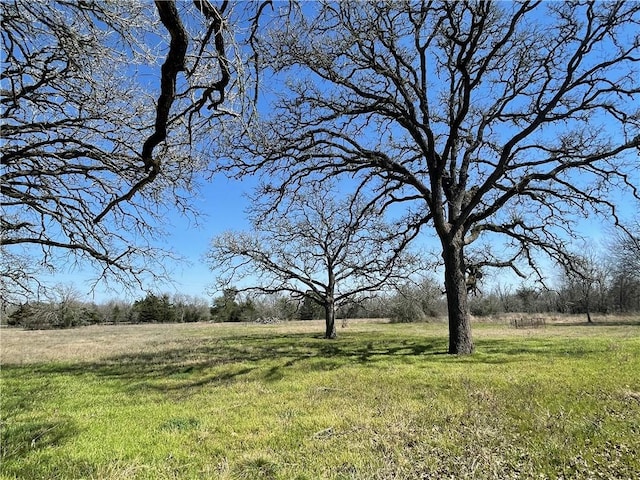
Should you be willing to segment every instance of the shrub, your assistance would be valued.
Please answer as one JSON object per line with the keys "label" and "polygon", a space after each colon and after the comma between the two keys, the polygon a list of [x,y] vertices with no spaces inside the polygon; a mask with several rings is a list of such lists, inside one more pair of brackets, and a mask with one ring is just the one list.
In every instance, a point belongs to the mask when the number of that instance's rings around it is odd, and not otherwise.
{"label": "shrub", "polygon": [[445,304],[442,298],[442,294],[436,282],[430,279],[425,279],[419,284],[406,284],[399,287],[397,292],[391,302],[390,320],[393,322],[404,323],[426,321],[430,318],[435,318],[443,314],[446,310]]}

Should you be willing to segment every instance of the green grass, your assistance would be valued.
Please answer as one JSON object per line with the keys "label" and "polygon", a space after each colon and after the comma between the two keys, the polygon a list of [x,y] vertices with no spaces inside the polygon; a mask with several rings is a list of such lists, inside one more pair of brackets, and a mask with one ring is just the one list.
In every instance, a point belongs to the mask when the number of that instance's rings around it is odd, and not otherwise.
{"label": "green grass", "polygon": [[[297,322],[272,326],[225,325],[94,327],[63,332],[3,331],[1,470],[0,478],[42,479],[280,479],[603,478],[636,478],[640,472],[640,324],[552,325],[540,330],[514,330],[499,324],[474,325],[477,353],[469,357],[446,356],[446,326],[441,324],[396,325],[358,322],[341,331],[338,341],[321,340],[321,324]],[[108,338],[112,353],[103,344]]]}

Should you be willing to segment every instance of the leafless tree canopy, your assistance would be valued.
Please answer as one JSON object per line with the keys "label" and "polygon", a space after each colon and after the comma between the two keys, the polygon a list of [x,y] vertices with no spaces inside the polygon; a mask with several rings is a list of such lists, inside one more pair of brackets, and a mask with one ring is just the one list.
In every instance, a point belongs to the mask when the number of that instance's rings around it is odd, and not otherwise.
{"label": "leafless tree canopy", "polygon": [[[220,119],[239,105],[237,90],[234,50],[226,20],[227,1],[216,7],[205,0],[183,5],[174,2],[140,3],[132,1],[32,2],[18,0],[2,2],[2,75],[1,79],[2,151],[2,272],[4,292],[31,293],[41,268],[54,268],[66,256],[71,262],[87,260],[99,269],[97,278],[119,277],[125,284],[142,280],[144,272],[161,273],[163,254],[149,244],[170,208],[191,215],[195,173],[208,165],[198,146],[205,134],[208,142],[214,142]],[[223,112],[221,105],[226,99],[229,109]]]}
{"label": "leafless tree canopy", "polygon": [[334,310],[346,301],[376,293],[399,281],[404,282],[419,265],[415,255],[411,255],[406,247],[415,232],[399,230],[384,222],[380,215],[359,197],[348,197],[340,200],[338,190],[325,183],[322,187],[309,185],[281,202],[277,210],[254,210],[252,215],[253,233],[228,232],[214,239],[207,258],[212,270],[218,274],[222,288],[246,280],[248,285],[237,290],[265,293],[287,292],[301,298],[307,294],[325,308],[327,324],[326,338],[335,337]]}
{"label": "leafless tree canopy", "polygon": [[636,216],[629,231],[620,232],[616,231],[609,245],[610,262],[615,271],[640,282],[640,214],[636,214]]}
{"label": "leafless tree canopy", "polygon": [[510,267],[523,276],[525,266],[538,273],[535,260],[541,251],[555,258],[566,257],[565,240],[574,235],[574,218],[598,213],[619,221],[616,194],[623,188],[638,200],[637,170],[640,139],[640,2],[453,2],[425,1],[421,2],[339,2],[310,6],[303,12],[274,19],[275,26],[259,38],[263,65],[287,89],[273,105],[273,114],[263,119],[232,166],[242,172],[261,171],[280,178],[283,191],[312,179],[346,173],[357,178],[376,195],[381,205],[405,204],[408,223],[431,228],[441,242],[450,319],[450,353],[472,352],[465,280],[465,257],[472,253],[479,266]]}

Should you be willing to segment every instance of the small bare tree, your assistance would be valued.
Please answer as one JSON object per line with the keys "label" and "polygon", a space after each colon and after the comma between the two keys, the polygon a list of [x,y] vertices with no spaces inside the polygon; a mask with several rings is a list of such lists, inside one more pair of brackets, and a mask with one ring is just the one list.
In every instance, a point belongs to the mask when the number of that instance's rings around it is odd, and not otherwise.
{"label": "small bare tree", "polygon": [[467,256],[481,259],[477,266],[509,267],[523,277],[526,269],[544,278],[535,261],[541,253],[564,261],[567,257],[565,246],[575,235],[574,216],[600,214],[617,221],[617,192],[626,188],[637,202],[638,192],[632,172],[637,170],[637,154],[640,143],[640,2],[562,2],[420,1],[416,2],[325,2],[273,21],[273,27],[260,36],[260,58],[286,91],[275,99],[271,109],[250,138],[235,133],[233,147],[242,147],[231,166],[241,173],[279,174],[283,191],[310,180],[348,174],[376,195],[381,206],[405,206],[408,226],[430,230],[439,241],[444,262],[449,321],[449,353],[467,354],[473,351],[466,279]]}
{"label": "small bare tree", "polygon": [[219,284],[226,285],[244,283],[248,285],[237,290],[265,293],[285,292],[315,301],[324,308],[326,323],[325,338],[336,338],[335,309],[349,299],[360,298],[390,286],[395,279],[408,277],[412,268],[417,268],[417,261],[404,249],[415,232],[403,230],[397,231],[386,224],[372,206],[355,197],[338,200],[338,191],[325,184],[322,188],[304,188],[281,204],[278,210],[262,210],[256,205],[252,215],[253,233],[227,232],[213,239],[207,258],[210,268],[219,275]]}
{"label": "small bare tree", "polygon": [[602,261],[592,249],[584,248],[579,254],[575,253],[562,266],[564,270],[564,279],[562,287],[564,295],[570,297],[565,299],[585,312],[588,324],[593,322],[591,314],[594,307],[602,312],[605,295],[605,291],[608,284],[608,273]]}

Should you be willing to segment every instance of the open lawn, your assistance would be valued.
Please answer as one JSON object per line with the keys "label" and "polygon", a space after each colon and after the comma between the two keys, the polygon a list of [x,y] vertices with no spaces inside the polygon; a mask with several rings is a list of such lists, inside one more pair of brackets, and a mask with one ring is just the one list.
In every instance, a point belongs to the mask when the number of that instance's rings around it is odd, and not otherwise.
{"label": "open lawn", "polygon": [[322,340],[322,322],[292,322],[273,325],[209,324],[102,326],[56,331],[1,330],[1,479],[366,479],[517,478],[634,479],[640,477],[640,318],[587,325],[578,320],[548,322],[545,328],[515,330],[503,322],[474,324],[477,353],[469,357],[446,356],[447,333],[445,324],[391,324],[369,321],[351,321],[335,341]]}

